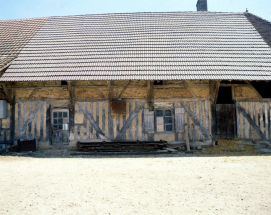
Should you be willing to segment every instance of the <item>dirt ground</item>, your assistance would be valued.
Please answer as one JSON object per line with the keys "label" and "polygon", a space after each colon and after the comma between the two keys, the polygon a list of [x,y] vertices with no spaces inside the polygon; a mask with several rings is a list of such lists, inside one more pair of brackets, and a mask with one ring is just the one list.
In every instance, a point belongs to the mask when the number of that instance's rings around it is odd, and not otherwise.
{"label": "dirt ground", "polygon": [[249,146],[224,143],[213,148],[209,148],[189,154],[181,152],[168,155],[82,156],[71,156],[69,151],[61,149],[55,149],[30,153],[10,153],[0,157],[0,202],[1,206],[0,214],[143,214],[250,214],[271,214],[271,179],[271,156],[261,155]]}

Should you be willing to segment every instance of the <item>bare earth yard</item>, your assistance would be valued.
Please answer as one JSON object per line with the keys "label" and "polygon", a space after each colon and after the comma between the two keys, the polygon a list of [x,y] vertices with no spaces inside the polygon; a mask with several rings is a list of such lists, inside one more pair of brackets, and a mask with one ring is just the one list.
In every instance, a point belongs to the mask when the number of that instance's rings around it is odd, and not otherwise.
{"label": "bare earth yard", "polygon": [[0,214],[247,214],[271,214],[271,156],[264,156],[198,157],[190,155],[158,156],[89,157],[57,158],[41,158],[6,156],[0,156],[0,201],[1,205]]}

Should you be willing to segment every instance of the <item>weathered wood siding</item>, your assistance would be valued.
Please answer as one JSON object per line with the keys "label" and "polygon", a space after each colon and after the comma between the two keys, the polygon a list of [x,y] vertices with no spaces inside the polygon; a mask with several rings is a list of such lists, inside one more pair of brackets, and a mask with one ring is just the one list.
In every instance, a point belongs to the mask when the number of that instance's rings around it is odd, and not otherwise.
{"label": "weathered wood siding", "polygon": [[49,115],[50,113],[49,108],[50,102],[42,101],[23,101],[21,102],[17,102],[15,105],[15,140],[19,139],[24,140],[30,140],[35,138],[39,141],[43,142],[44,141],[49,141],[49,129],[50,123],[49,119],[50,119]]}
{"label": "weathered wood siding", "polygon": [[11,139],[11,121],[12,123],[11,112],[12,106],[9,104],[7,104],[7,118],[4,119],[0,119],[0,143],[6,143],[10,141]]}
{"label": "weathered wood siding", "polygon": [[[82,140],[89,139],[98,139],[100,138],[99,134],[103,135],[108,139],[115,140],[119,139],[126,140],[152,140],[154,135],[144,130],[144,108],[147,108],[146,101],[135,102],[131,101],[126,103],[126,115],[114,116],[110,116],[110,107],[108,101],[96,101],[94,102],[76,102],[75,109],[75,115],[82,113],[84,114],[84,119],[82,123],[78,124],[74,124],[74,139]],[[185,101],[175,102],[174,107],[185,107],[185,114],[184,112],[185,124],[187,125],[190,139],[199,140],[211,139],[211,109],[209,100],[202,100],[198,101]],[[184,140],[184,133],[176,133],[175,141]],[[94,121],[91,121],[86,115],[91,115]],[[98,131],[93,127],[97,126],[100,130]],[[123,135],[119,136],[121,132]],[[143,102],[144,106],[141,106]]]}
{"label": "weathered wood siding", "polygon": [[236,103],[237,126],[237,137],[240,139],[271,139],[270,120],[271,122],[270,113],[270,100],[266,99],[256,99],[252,100],[237,100]]}

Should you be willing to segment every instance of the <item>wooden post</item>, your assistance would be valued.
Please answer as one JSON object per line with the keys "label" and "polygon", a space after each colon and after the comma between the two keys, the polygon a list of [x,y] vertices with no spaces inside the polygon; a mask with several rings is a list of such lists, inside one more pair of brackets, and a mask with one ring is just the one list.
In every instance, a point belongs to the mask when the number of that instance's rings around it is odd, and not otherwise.
{"label": "wooden post", "polygon": [[108,85],[108,98],[109,102],[112,101],[112,81],[107,81]]}
{"label": "wooden post", "polygon": [[190,147],[188,133],[187,124],[185,127],[185,135],[186,143],[187,151],[190,152]]}
{"label": "wooden post", "polygon": [[71,81],[67,81],[68,86],[69,96],[70,102],[72,107],[74,107],[75,101],[74,96],[75,98],[74,94],[73,85],[72,87],[72,82]]}
{"label": "wooden post", "polygon": [[6,83],[2,83],[2,85],[3,89],[8,101],[8,103],[12,105],[12,97],[7,87]]}
{"label": "wooden post", "polygon": [[147,88],[148,94],[147,98],[148,106],[150,111],[153,111],[154,107],[153,106],[153,81],[148,81],[147,84]]}

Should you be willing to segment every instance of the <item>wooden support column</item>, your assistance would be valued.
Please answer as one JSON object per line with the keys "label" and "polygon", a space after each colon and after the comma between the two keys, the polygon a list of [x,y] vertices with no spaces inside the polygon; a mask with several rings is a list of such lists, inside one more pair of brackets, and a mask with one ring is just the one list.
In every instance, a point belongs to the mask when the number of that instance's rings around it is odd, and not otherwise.
{"label": "wooden support column", "polygon": [[150,111],[153,111],[154,108],[153,103],[153,81],[148,81],[147,84],[147,89],[148,93],[147,100],[148,106]]}
{"label": "wooden support column", "polygon": [[108,98],[109,102],[112,101],[112,81],[107,81],[108,85]]}
{"label": "wooden support column", "polygon": [[72,107],[74,107],[75,101],[74,90],[72,85],[72,81],[67,81],[68,86],[69,96],[70,102]]}
{"label": "wooden support column", "polygon": [[7,87],[6,83],[2,83],[2,85],[3,89],[8,101],[8,103],[12,105],[12,97]]}
{"label": "wooden support column", "polygon": [[213,145],[215,145],[216,128],[216,105],[219,89],[220,85],[220,81],[211,81],[210,84],[210,89],[211,105],[211,113],[212,117],[211,124],[212,137]]}

